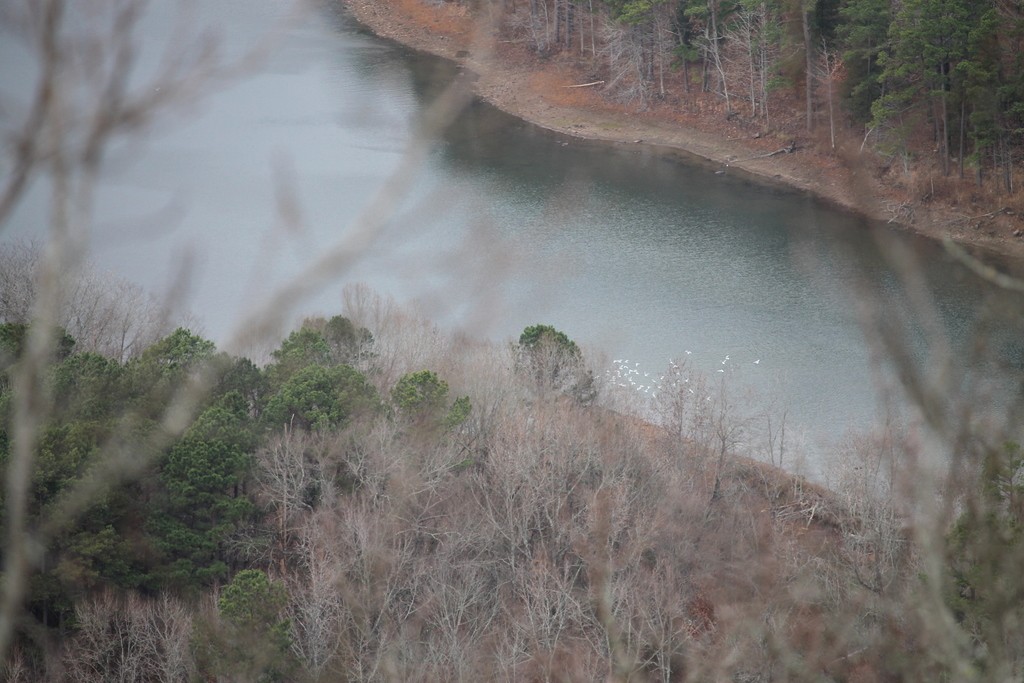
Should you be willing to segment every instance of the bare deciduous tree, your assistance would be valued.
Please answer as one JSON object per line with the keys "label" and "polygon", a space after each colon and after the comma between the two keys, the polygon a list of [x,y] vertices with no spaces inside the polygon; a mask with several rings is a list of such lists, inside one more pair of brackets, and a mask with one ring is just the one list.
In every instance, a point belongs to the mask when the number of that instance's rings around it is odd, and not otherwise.
{"label": "bare deciduous tree", "polygon": [[312,453],[316,437],[301,429],[286,426],[280,433],[270,438],[266,446],[258,450],[255,456],[255,472],[261,495],[276,512],[277,521],[274,526],[278,536],[279,565],[282,574],[286,574],[286,557],[290,550],[295,532],[300,528],[303,514],[312,509],[312,497],[321,483],[321,470]]}
{"label": "bare deciduous tree", "polygon": [[289,581],[289,611],[293,653],[316,681],[329,680],[331,675],[337,675],[337,658],[341,650],[346,616],[339,572],[340,564],[334,554],[336,541],[329,536],[330,525],[323,522],[322,516],[309,514],[302,529],[298,548],[300,572]]}
{"label": "bare deciduous tree", "polygon": [[62,662],[66,675],[83,680],[101,680],[131,681],[155,680],[164,683],[186,680],[195,673],[191,644],[192,634],[192,616],[183,603],[166,594],[155,600],[147,600],[135,595],[120,598],[109,592],[78,604],[76,611],[77,633],[64,644]]}
{"label": "bare deciduous tree", "polygon": [[30,320],[32,307],[35,301],[36,280],[40,255],[40,246],[30,243],[14,243],[5,245],[0,251],[0,321],[11,323],[26,323]]}

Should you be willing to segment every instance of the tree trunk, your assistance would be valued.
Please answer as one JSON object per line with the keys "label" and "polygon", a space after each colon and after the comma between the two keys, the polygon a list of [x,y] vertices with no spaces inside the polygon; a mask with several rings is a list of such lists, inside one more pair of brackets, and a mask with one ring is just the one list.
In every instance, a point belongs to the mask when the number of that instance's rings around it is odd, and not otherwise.
{"label": "tree trunk", "polygon": [[565,46],[567,51],[571,50],[572,38],[572,34],[574,19],[574,2],[571,0],[565,0],[566,15],[565,26]]}
{"label": "tree trunk", "polygon": [[944,177],[949,175],[949,147],[947,93],[944,84],[941,96],[941,113],[942,133],[941,148],[943,173]]}
{"label": "tree trunk", "polygon": [[579,51],[581,58],[585,53],[585,20],[581,16],[580,21],[580,26],[578,31],[579,39]]}
{"label": "tree trunk", "polygon": [[666,93],[664,76],[665,58],[665,52],[664,45],[662,41],[662,33],[663,28],[659,19],[656,28],[656,40],[655,44],[658,52],[659,68],[659,86],[660,96],[664,99]]}
{"label": "tree trunk", "polygon": [[595,28],[595,16],[593,6],[593,0],[589,0],[590,17],[591,39],[591,43],[592,57],[596,57]]}
{"label": "tree trunk", "polygon": [[965,134],[965,100],[961,99],[961,104],[959,134],[959,150],[958,154],[959,172],[960,179],[963,180],[964,176],[964,156]]}
{"label": "tree trunk", "polygon": [[[761,114],[766,126],[769,125],[768,94],[768,88],[767,75],[769,67],[769,51],[768,40],[762,35],[759,40],[759,50],[758,63],[760,86]],[[761,15],[763,19],[762,31],[765,30],[769,14],[765,2],[761,2]]]}
{"label": "tree trunk", "polygon": [[556,45],[560,44],[562,29],[562,21],[561,2],[566,0],[555,0],[554,7],[555,20],[554,35],[554,39],[552,42]]}
{"label": "tree trunk", "polygon": [[813,75],[812,57],[813,53],[810,28],[810,12],[813,8],[816,0],[807,0],[807,6],[801,7],[801,17],[805,54],[805,90],[806,112],[806,128],[808,132],[813,130]]}
{"label": "tree trunk", "polygon": [[542,46],[543,48],[543,52],[547,53],[550,51],[551,41],[550,31],[551,33],[550,17],[547,0],[542,0],[541,5],[544,15],[544,31],[542,36],[543,40]]}
{"label": "tree trunk", "polygon": [[720,38],[717,25],[718,1],[712,0],[710,4],[710,28],[711,32],[709,43],[715,67],[718,73],[722,88],[722,92],[726,101],[727,112],[732,113],[731,104],[729,95],[727,82],[720,56],[719,47],[719,42]]}
{"label": "tree trunk", "polygon": [[1000,135],[1000,145],[1002,153],[1002,159],[1004,179],[1004,183],[1007,193],[1013,195],[1014,191],[1012,172],[1012,151],[1005,135]]}
{"label": "tree trunk", "polygon": [[833,101],[832,76],[831,67],[829,67],[829,72],[827,76],[828,80],[827,84],[828,92],[829,123],[831,148],[834,152],[836,146],[835,143],[834,118]]}

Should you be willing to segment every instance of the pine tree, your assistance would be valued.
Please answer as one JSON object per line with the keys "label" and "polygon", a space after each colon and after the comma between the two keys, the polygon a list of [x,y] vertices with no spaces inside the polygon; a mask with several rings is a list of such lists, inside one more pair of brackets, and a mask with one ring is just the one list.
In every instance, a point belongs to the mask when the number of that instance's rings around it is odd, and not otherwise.
{"label": "pine tree", "polygon": [[889,49],[880,53],[879,60],[884,69],[881,76],[886,92],[872,104],[873,122],[896,132],[896,145],[904,149],[910,137],[922,123],[930,122],[944,172],[949,171],[949,103],[953,72],[959,63],[967,57],[972,14],[968,0],[906,0],[896,14],[889,30]]}
{"label": "pine tree", "polygon": [[882,93],[881,69],[878,60],[879,53],[886,47],[892,14],[890,0],[849,0],[840,10],[842,21],[837,30],[846,73],[845,92],[848,112],[857,122],[868,123],[872,118],[871,105]]}

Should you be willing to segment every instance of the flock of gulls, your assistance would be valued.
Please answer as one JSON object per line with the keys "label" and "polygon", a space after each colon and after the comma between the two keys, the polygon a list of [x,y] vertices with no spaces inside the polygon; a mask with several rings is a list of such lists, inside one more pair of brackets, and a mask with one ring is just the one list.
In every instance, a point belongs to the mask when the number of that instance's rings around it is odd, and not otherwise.
{"label": "flock of gulls", "polygon": [[[606,379],[611,384],[622,388],[634,390],[651,398],[656,398],[659,391],[670,389],[680,389],[690,382],[692,373],[685,360],[669,359],[669,366],[665,373],[653,376],[648,372],[641,369],[640,363],[626,359],[614,359],[610,369],[605,372]],[[727,353],[720,363],[722,367],[717,369],[717,373],[725,373],[732,362],[731,356]],[[758,358],[750,363],[758,367],[762,360]],[[686,387],[690,394],[696,393],[693,387]],[[692,350],[685,350],[686,357],[692,355]],[[712,397],[708,395],[704,398],[709,401]]]}

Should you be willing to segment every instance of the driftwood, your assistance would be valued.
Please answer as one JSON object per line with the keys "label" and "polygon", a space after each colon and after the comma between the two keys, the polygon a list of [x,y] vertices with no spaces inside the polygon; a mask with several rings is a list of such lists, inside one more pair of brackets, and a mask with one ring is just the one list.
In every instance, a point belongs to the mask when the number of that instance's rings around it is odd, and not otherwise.
{"label": "driftwood", "polygon": [[741,159],[736,161],[746,161],[755,159],[768,158],[783,154],[787,154],[795,152],[797,148],[795,141],[786,146],[774,151]]}
{"label": "driftwood", "polygon": [[985,213],[975,216],[968,217],[967,220],[975,220],[983,218],[992,219],[999,215],[1004,214],[1012,215],[1012,211],[1007,207],[1004,207],[987,213]]}
{"label": "driftwood", "polygon": [[887,222],[890,224],[898,221],[908,223],[913,223],[914,217],[914,207],[913,203],[909,201],[895,202],[886,201],[885,204],[885,209],[891,216]]}
{"label": "driftwood", "polygon": [[588,83],[572,85],[562,86],[565,88],[578,88],[589,87],[605,83],[604,79]]}

